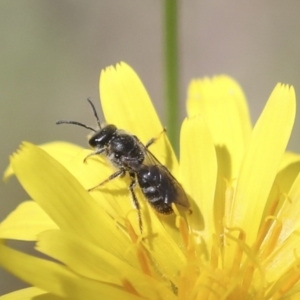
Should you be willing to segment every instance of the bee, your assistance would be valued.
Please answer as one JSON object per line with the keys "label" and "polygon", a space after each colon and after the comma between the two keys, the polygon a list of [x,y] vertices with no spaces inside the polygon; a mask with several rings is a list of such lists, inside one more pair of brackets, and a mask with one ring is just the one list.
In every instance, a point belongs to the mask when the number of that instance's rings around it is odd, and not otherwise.
{"label": "bee", "polygon": [[[143,229],[143,225],[141,216],[140,205],[134,190],[137,184],[138,184],[144,196],[155,211],[161,214],[173,214],[172,203],[179,205],[187,209],[189,208],[189,203],[186,195],[181,185],[165,166],[163,166],[148,148],[160,137],[150,139],[145,145],[134,135],[129,133],[122,129],[118,129],[114,124],[108,124],[102,127],[94,105],[90,99],[87,99],[92,109],[98,128],[96,129],[76,121],[62,120],[57,121],[56,124],[71,124],[83,127],[94,132],[89,139],[89,145],[95,150],[85,158],[84,163],[90,157],[96,155],[104,155],[108,160],[117,170],[98,185],[88,190],[89,191],[97,189],[112,180],[119,177],[123,177],[128,174],[131,181],[128,188],[130,192],[134,208],[137,209],[140,232],[142,233]],[[161,133],[165,133],[165,128]]]}

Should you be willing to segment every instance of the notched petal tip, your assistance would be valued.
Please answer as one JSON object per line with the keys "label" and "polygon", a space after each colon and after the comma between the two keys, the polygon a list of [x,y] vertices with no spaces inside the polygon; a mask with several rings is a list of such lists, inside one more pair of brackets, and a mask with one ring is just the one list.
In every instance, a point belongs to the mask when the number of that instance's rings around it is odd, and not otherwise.
{"label": "notched petal tip", "polygon": [[18,149],[10,156],[10,162],[12,166],[13,170],[14,168],[13,164],[17,162],[22,155],[26,155],[36,147],[38,147],[37,146],[29,142],[27,142],[23,141],[20,145]]}
{"label": "notched petal tip", "polygon": [[278,92],[278,96],[289,96],[291,100],[296,98],[295,90],[293,86],[288,84],[282,83],[277,83],[271,95],[272,96],[277,95]]}
{"label": "notched petal tip", "polygon": [[116,72],[129,71],[134,72],[134,71],[128,64],[123,61],[121,61],[116,64],[117,65],[112,65],[108,66],[100,71],[100,79],[101,77],[101,76],[107,73],[112,73]]}

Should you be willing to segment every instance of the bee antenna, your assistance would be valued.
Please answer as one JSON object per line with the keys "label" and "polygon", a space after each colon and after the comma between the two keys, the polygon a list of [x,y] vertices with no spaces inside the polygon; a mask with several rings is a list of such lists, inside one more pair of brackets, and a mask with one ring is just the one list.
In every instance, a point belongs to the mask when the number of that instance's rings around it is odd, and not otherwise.
{"label": "bee antenna", "polygon": [[90,130],[94,132],[98,132],[95,129],[84,124],[76,121],[60,120],[56,122],[57,125],[62,124],[71,124],[80,126]]}
{"label": "bee antenna", "polygon": [[99,118],[97,112],[93,103],[90,99],[91,98],[87,98],[87,100],[89,103],[93,111],[95,118],[96,118],[99,129],[101,129],[101,126]]}

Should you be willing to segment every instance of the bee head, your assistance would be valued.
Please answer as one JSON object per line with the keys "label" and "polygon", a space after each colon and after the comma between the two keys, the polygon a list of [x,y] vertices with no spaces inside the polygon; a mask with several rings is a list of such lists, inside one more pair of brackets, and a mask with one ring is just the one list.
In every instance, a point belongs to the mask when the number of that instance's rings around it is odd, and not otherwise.
{"label": "bee head", "polygon": [[102,148],[108,144],[115,135],[117,128],[115,125],[109,124],[102,128],[98,131],[93,134],[89,140],[89,145],[93,148]]}

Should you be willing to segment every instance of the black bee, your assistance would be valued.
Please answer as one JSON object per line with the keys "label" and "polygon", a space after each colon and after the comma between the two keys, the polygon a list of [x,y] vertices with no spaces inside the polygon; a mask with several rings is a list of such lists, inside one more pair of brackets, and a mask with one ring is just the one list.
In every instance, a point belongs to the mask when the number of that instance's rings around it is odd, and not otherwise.
{"label": "black bee", "polygon": [[115,125],[109,124],[101,127],[100,121],[98,115],[94,106],[90,99],[87,99],[92,109],[97,122],[98,130],[76,121],[61,120],[56,122],[56,124],[71,124],[80,126],[95,132],[89,139],[89,144],[95,151],[87,156],[84,161],[89,157],[95,155],[102,154],[107,157],[110,162],[117,170],[105,180],[96,186],[88,190],[89,192],[116,178],[125,176],[127,172],[131,179],[129,190],[133,200],[133,204],[138,213],[139,227],[142,233],[142,221],[139,202],[135,194],[134,189],[137,183],[145,197],[153,208],[159,213],[164,214],[173,214],[172,203],[175,203],[189,209],[188,199],[183,189],[179,183],[168,170],[165,166],[164,167],[148,149],[149,146],[153,144],[158,137],[151,139],[146,145],[142,144],[136,136],[116,127]]}
{"label": "black bee", "polygon": [[162,165],[159,164],[155,165],[142,165],[136,173],[136,177],[139,185],[143,193],[147,199],[149,203],[158,213],[165,214],[169,214],[173,213],[172,205],[170,204],[175,203],[188,208],[189,204],[185,193],[181,186],[168,170],[167,168]]}

